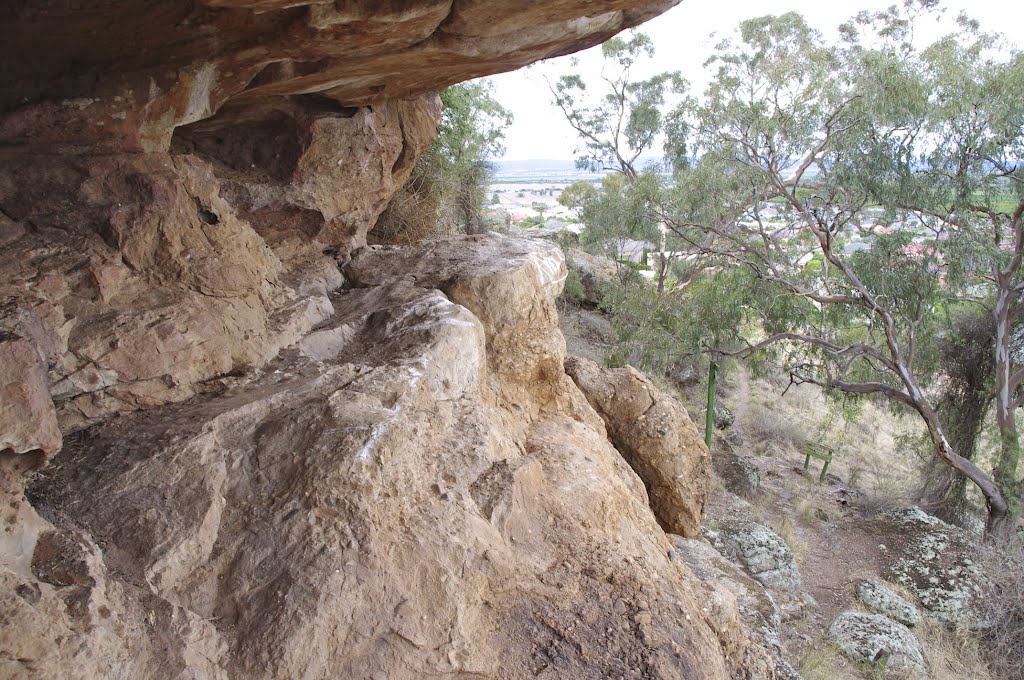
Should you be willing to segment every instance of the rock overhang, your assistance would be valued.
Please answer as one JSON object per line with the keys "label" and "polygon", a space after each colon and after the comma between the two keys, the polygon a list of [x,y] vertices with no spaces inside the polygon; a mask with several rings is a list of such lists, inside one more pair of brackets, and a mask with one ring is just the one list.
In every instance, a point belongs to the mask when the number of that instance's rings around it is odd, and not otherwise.
{"label": "rock overhang", "polygon": [[518,0],[394,0],[389,2],[257,1],[208,0],[204,2],[121,0],[75,10],[40,1],[11,4],[0,10],[3,39],[0,44],[0,137],[9,148],[51,152],[166,151],[175,128],[219,115],[224,126],[245,117],[247,111],[285,97],[323,96],[344,106],[363,106],[420,95],[461,81],[505,71],[593,46],[678,4],[679,0],[562,0],[541,3]]}

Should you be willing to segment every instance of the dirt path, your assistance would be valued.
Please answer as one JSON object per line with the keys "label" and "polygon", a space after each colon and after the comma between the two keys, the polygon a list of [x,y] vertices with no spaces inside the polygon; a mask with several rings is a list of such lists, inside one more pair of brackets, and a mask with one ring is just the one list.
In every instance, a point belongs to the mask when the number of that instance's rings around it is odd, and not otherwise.
{"label": "dirt path", "polygon": [[734,400],[733,414],[737,423],[743,423],[749,406],[751,395],[751,388],[748,370],[741,363],[738,367],[736,377],[736,390],[734,396]]}

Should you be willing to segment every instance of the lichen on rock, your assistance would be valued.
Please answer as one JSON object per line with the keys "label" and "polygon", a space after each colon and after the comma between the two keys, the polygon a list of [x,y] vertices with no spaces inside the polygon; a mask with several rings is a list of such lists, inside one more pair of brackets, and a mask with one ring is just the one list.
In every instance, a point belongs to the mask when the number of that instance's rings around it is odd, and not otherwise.
{"label": "lichen on rock", "polygon": [[873,579],[863,579],[857,583],[856,590],[858,598],[868,607],[878,613],[909,627],[913,627],[920,623],[921,618],[915,607],[882,583]]}
{"label": "lichen on rock", "polygon": [[843,653],[853,660],[868,663],[876,667],[897,672],[928,673],[923,649],[916,637],[907,627],[879,614],[868,614],[857,612],[844,612],[838,616],[829,628],[829,635]]}
{"label": "lichen on rock", "polygon": [[882,576],[905,587],[914,594],[933,619],[950,625],[984,629],[988,624],[980,602],[989,585],[989,581],[977,558],[977,550],[965,532],[915,507],[888,512],[875,520],[880,534],[893,537],[885,540],[892,548]]}
{"label": "lichen on rock", "polygon": [[801,582],[799,570],[791,549],[780,536],[766,526],[756,522],[741,520],[722,521],[715,532],[710,532],[715,544],[728,554],[741,562],[757,580],[767,586],[784,590],[794,590],[799,588]]}

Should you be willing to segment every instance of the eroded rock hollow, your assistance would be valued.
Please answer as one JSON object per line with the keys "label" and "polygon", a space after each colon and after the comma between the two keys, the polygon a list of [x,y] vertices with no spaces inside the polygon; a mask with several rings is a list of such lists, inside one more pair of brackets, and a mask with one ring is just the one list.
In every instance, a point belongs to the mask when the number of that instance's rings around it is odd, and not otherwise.
{"label": "eroded rock hollow", "polygon": [[81,6],[29,1],[0,8],[0,481],[0,676],[32,678],[251,678],[600,677],[719,678],[750,675],[741,660],[758,654],[734,629],[725,637],[720,604],[707,614],[716,589],[683,567],[650,508],[647,490],[609,441],[604,423],[566,374],[554,302],[565,274],[561,253],[551,246],[487,235],[401,248],[365,247],[365,235],[434,137],[440,110],[435,88],[591,46],[676,4],[669,0],[352,2],[122,0]]}

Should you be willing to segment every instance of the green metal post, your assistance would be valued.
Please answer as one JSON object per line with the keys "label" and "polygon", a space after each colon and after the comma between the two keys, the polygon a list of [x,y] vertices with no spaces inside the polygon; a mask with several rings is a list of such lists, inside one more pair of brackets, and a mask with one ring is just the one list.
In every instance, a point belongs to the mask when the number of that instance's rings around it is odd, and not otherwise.
{"label": "green metal post", "polygon": [[710,451],[713,435],[714,411],[714,404],[715,386],[718,366],[716,362],[712,361],[710,365],[708,380],[707,411],[706,417],[705,440],[707,446]]}

